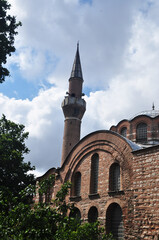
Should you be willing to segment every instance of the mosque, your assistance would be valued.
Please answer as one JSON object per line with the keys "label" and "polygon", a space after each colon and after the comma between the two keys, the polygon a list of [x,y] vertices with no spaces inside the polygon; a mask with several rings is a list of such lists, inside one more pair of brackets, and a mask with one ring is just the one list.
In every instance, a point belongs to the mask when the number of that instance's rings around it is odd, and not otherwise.
{"label": "mosque", "polygon": [[152,239],[159,240],[159,112],[153,105],[152,110],[142,112],[129,119],[122,119],[116,126],[112,126],[109,130],[104,130],[93,132],[81,139],[80,138],[81,121],[86,109],[86,103],[83,97],[82,89],[83,83],[83,78],[79,52],[79,47],[77,44],[77,49],[69,82],[69,89],[62,103],[62,109],[65,116],[61,167],[56,169],[54,168],[49,169],[45,174],[37,179],[39,181],[53,173],[57,176],[54,185],[47,196],[40,196],[37,194],[35,201],[49,201],[54,198],[61,185],[68,180],[73,184],[69,195],[67,201],[75,204],[76,208],[74,214],[78,216],[85,221],[93,222],[98,219],[105,228],[107,233],[112,232],[116,240],[126,239],[129,240],[146,239],[150,240]]}

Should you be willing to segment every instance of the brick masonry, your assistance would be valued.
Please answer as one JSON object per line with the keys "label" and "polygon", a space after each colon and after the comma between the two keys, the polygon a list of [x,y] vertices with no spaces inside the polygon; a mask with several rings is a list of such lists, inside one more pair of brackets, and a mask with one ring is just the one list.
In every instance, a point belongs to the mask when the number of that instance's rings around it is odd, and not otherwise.
{"label": "brick masonry", "polygon": [[159,235],[159,146],[134,152],[134,162],[133,166],[134,172],[134,179],[133,183],[134,197],[134,224],[136,227],[135,231],[136,235],[140,235],[142,239],[155,239],[151,236]]}
{"label": "brick masonry", "polygon": [[[111,203],[117,203],[121,207],[123,215],[124,231],[124,239],[156,239],[159,234],[159,147],[157,146],[145,149],[134,151],[126,140],[119,135],[110,131],[99,131],[90,134],[81,140],[72,150],[66,159],[66,160],[60,169],[52,191],[52,199],[55,196],[61,185],[66,181],[73,181],[73,177],[74,173],[79,171],[81,174],[81,193],[80,197],[71,196],[71,191],[67,199],[68,202],[75,202],[75,206],[80,210],[82,219],[86,221],[88,220],[88,212],[91,206],[95,206],[98,211],[98,219],[104,227],[106,223],[106,212]],[[90,182],[91,158],[94,153],[98,153],[99,157],[98,193],[93,196],[90,195]],[[120,166],[120,180],[121,184],[120,191],[116,192],[109,192],[109,171],[110,167],[114,162],[118,162]]]}
{"label": "brick masonry", "polygon": [[[146,123],[147,125],[147,143],[145,144],[153,144],[153,142],[155,142],[154,144],[159,144],[159,115],[152,117],[145,115],[137,115],[137,116],[129,120],[125,119],[119,122],[116,126],[113,126],[109,129],[116,132],[120,134],[122,129],[126,127],[127,131],[126,137],[132,141],[135,142],[137,142],[136,131],[137,125],[140,123]],[[153,109],[151,112],[153,113]]]}

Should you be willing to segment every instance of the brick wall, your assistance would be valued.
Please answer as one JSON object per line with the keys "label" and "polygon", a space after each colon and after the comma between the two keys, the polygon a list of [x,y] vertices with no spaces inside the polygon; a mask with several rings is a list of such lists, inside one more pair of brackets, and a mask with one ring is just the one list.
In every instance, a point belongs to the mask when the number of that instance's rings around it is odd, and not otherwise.
{"label": "brick wall", "polygon": [[134,230],[135,234],[141,236],[140,240],[141,239],[154,239],[154,236],[157,235],[159,236],[159,148],[157,145],[156,147],[145,149],[134,153],[134,162],[133,166],[134,176],[133,186],[134,192],[134,222],[135,228]]}
{"label": "brick wall", "polygon": [[136,134],[136,129],[138,124],[141,123],[146,123],[147,125],[147,144],[153,144],[153,142],[154,140],[156,145],[156,141],[159,141],[159,116],[157,116],[154,118],[148,117],[150,116],[143,115],[139,115],[134,118],[130,120],[126,120],[126,119],[119,122],[116,126],[113,126],[109,129],[111,130],[119,133],[120,135],[121,133],[122,128],[126,127],[127,128],[127,132],[126,137],[131,140],[131,141],[136,142],[137,137]]}
{"label": "brick wall", "polygon": [[[60,174],[63,183],[67,180],[72,181],[75,172],[81,172],[81,197],[68,196],[68,201],[75,202],[76,207],[80,210],[81,216],[84,220],[88,220],[88,214],[90,207],[95,206],[98,210],[98,218],[102,225],[105,226],[106,220],[106,214],[107,210],[111,203],[117,203],[121,208],[123,213],[123,217],[125,232],[126,239],[131,239],[130,235],[132,231],[133,217],[134,212],[132,203],[133,199],[132,181],[133,177],[133,171],[132,167],[133,161],[132,149],[126,141],[117,134],[109,131],[98,131],[100,132],[93,133],[89,135],[85,138],[80,141],[71,152],[61,169]],[[94,153],[98,153],[99,157],[98,190],[97,194],[90,195],[90,186],[91,164],[91,158]],[[121,175],[120,180],[121,184],[120,191],[116,192],[111,192],[109,189],[109,170],[111,165],[116,162],[119,163],[120,167]]]}
{"label": "brick wall", "polygon": [[[106,214],[111,203],[115,203],[119,205],[122,210],[124,229],[124,239],[130,240],[131,239],[137,240],[146,239],[158,239],[159,231],[159,148],[158,146],[132,152],[132,149],[127,140],[123,138],[119,135],[110,131],[98,131],[87,136],[80,141],[72,150],[65,161],[65,162],[56,174],[56,179],[52,194],[52,198],[54,198],[61,185],[66,181],[73,181],[73,177],[76,172],[81,172],[81,194],[77,197],[70,193],[67,197],[67,201],[74,202],[76,207],[80,210],[82,219],[86,221],[88,220],[88,212],[92,206],[96,207],[98,211],[98,219],[101,223],[101,225],[105,226],[106,220]],[[98,189],[97,194],[90,194],[91,159],[94,153],[99,155]],[[114,163],[118,163],[120,166],[120,191],[110,191],[109,186],[109,172],[110,166]]]}

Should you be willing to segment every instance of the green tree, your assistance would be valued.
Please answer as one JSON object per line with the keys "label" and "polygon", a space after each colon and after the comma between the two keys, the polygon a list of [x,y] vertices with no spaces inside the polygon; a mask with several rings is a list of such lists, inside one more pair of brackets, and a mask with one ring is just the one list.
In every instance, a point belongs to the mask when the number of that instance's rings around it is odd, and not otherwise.
{"label": "green tree", "polygon": [[[17,202],[16,198],[14,202],[14,207],[6,214],[4,210],[0,215],[0,239],[6,240],[10,239],[19,240],[31,240],[29,239],[36,240],[92,240],[96,239],[105,240],[113,240],[112,236],[104,234],[104,229],[100,227],[98,222],[94,223],[81,223],[81,220],[72,218],[66,215],[66,210],[72,210],[74,206],[66,203],[65,198],[68,193],[70,187],[70,183],[66,183],[62,185],[61,190],[57,194],[55,200],[49,204],[41,203],[36,204],[33,206],[26,204],[22,202]],[[51,176],[50,178],[45,180],[41,185],[44,191],[43,193],[46,194],[46,183],[49,182],[48,190],[50,188],[50,184],[55,178]],[[0,201],[0,205],[5,204],[3,201]],[[42,195],[42,190],[40,188],[39,191]]]}
{"label": "green tree", "polygon": [[[32,198],[36,191],[35,186],[31,184],[34,183],[34,177],[32,174],[28,174],[28,171],[34,169],[29,162],[25,164],[23,155],[28,153],[29,151],[25,144],[28,134],[25,130],[24,126],[10,121],[3,115],[0,121],[0,239],[7,240],[51,240],[92,240],[96,239],[105,240],[113,240],[112,236],[108,236],[104,233],[104,229],[100,227],[98,222],[94,223],[82,223],[81,219],[69,217],[67,213],[70,211],[74,210],[74,205],[66,202],[66,197],[70,189],[71,184],[67,182],[62,185],[60,190],[56,195],[55,199],[48,203],[39,202],[38,204],[32,204]],[[46,196],[50,192],[55,180],[55,176],[53,175],[39,182],[38,190],[39,194]]]}
{"label": "green tree", "polygon": [[[12,197],[15,197],[21,200],[20,192],[28,187],[28,185],[34,183],[34,174],[28,174],[28,171],[36,169],[33,167],[31,167],[31,163],[29,161],[28,163],[24,162],[24,154],[28,154],[29,150],[25,145],[25,141],[28,137],[28,132],[24,131],[25,127],[23,125],[14,123],[14,122],[7,120],[4,114],[0,120],[0,190],[4,200],[7,198],[11,205]],[[32,194],[28,191],[25,195],[26,197],[28,193],[28,201]],[[8,206],[9,208],[9,203]]]}
{"label": "green tree", "polygon": [[0,83],[2,83],[5,79],[6,76],[9,76],[9,71],[7,68],[3,67],[3,64],[6,64],[7,60],[7,56],[11,56],[11,53],[15,52],[14,42],[17,31],[16,32],[17,27],[21,25],[21,22],[16,23],[16,17],[11,15],[7,14],[7,10],[9,10],[11,6],[6,0],[0,0]]}

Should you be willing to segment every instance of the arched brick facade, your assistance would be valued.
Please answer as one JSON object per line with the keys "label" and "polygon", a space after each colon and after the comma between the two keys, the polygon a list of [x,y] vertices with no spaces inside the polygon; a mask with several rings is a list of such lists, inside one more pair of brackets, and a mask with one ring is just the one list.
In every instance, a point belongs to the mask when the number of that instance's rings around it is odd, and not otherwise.
{"label": "arched brick facade", "polygon": [[[72,196],[71,193],[67,196],[67,201],[74,203],[76,207],[80,210],[81,217],[84,221],[88,221],[88,213],[90,208],[94,206],[98,211],[98,219],[104,227],[106,223],[106,214],[107,210],[112,203],[118,204],[122,210],[124,231],[124,239],[152,239],[159,234],[159,200],[158,196],[159,192],[159,177],[158,173],[159,169],[159,146],[151,147],[146,149],[142,149],[138,147],[130,141],[116,133],[111,131],[98,131],[88,135],[79,142],[71,151],[63,165],[56,172],[57,177],[53,189],[53,198],[64,182],[69,181],[73,181],[73,175],[77,172],[81,172],[81,187],[80,196]],[[98,189],[97,194],[90,194],[90,182],[91,162],[91,158],[94,153],[98,153],[99,157]],[[109,167],[116,162],[120,164],[121,186],[119,191],[110,191],[109,186]]]}
{"label": "arched brick facade", "polygon": [[[66,201],[75,202],[76,207],[80,210],[82,218],[86,221],[88,220],[88,215],[89,209],[93,206],[98,209],[98,218],[102,225],[105,226],[106,216],[106,207],[109,202],[118,202],[121,207],[122,207],[122,211],[128,213],[129,211],[125,211],[127,208],[127,202],[130,195],[131,197],[132,191],[131,192],[132,185],[133,171],[132,167],[133,163],[133,154],[131,153],[133,149],[125,139],[119,135],[113,132],[109,131],[99,131],[90,134],[81,140],[72,150],[60,170],[60,175],[63,183],[66,181],[73,181],[73,175],[77,172],[81,172],[81,196],[77,197],[71,196],[71,192]],[[121,186],[120,191],[116,192],[111,192],[109,188],[109,170],[111,165],[116,162],[120,163],[119,164],[121,169]],[[91,160],[93,153],[98,153],[99,157],[98,189],[97,194],[90,194],[90,182]],[[61,184],[59,183],[56,188],[56,192],[58,190]],[[125,224],[126,226],[126,218],[124,218]]]}
{"label": "arched brick facade", "polygon": [[[150,116],[145,114],[145,115],[140,114],[129,120],[123,119],[125,120],[120,121],[116,126],[113,126],[109,129],[111,130],[120,134],[121,134],[121,130],[125,127],[127,130],[126,137],[132,141],[137,143],[145,145],[150,145],[148,146],[159,144],[159,114],[153,116],[153,112],[156,110],[152,110]],[[137,127],[139,123],[143,123],[147,124],[147,138],[146,142],[142,142],[138,141],[137,136]]]}

